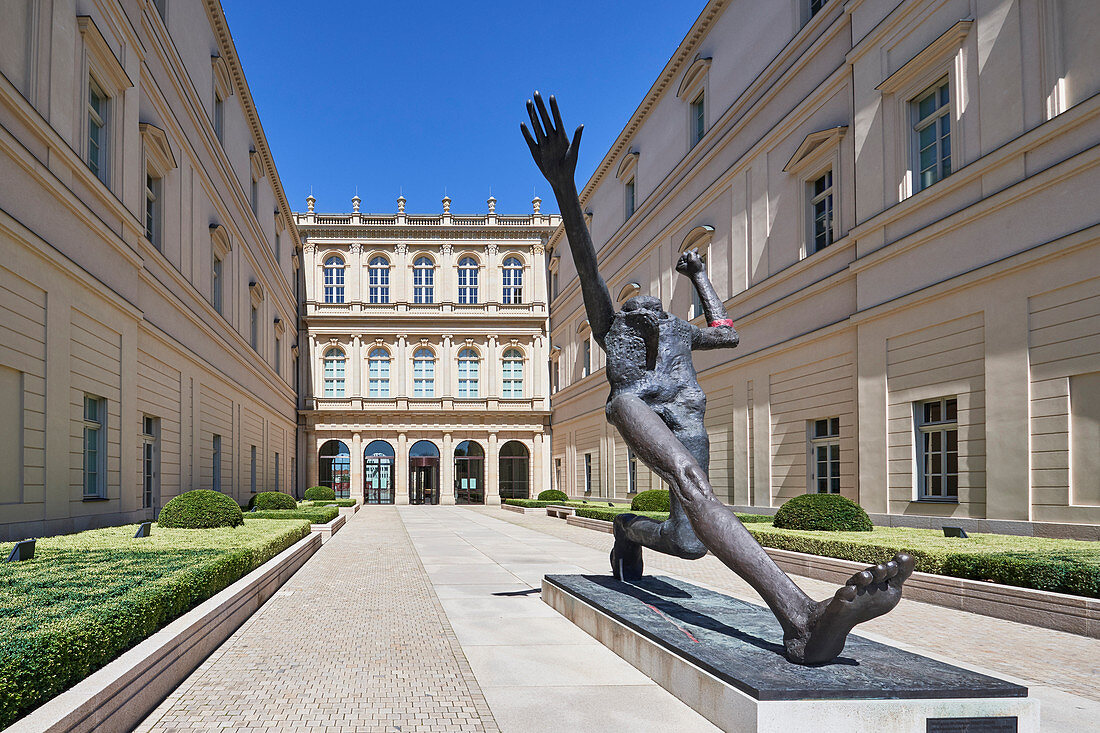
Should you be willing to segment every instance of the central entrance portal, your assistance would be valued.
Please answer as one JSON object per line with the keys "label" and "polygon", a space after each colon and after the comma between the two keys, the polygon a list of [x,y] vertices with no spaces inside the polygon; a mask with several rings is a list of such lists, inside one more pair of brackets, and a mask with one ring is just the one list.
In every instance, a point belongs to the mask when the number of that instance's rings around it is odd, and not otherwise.
{"label": "central entrance portal", "polygon": [[480,445],[472,441],[463,441],[455,447],[455,496],[456,504],[483,504],[485,500],[484,479],[484,451]]}
{"label": "central entrance portal", "polygon": [[394,450],[387,441],[377,440],[367,445],[364,451],[364,504],[394,504]]}
{"label": "central entrance portal", "polygon": [[409,469],[409,504],[439,504],[440,500],[439,481],[439,452],[437,447],[429,441],[419,441],[410,448]]}

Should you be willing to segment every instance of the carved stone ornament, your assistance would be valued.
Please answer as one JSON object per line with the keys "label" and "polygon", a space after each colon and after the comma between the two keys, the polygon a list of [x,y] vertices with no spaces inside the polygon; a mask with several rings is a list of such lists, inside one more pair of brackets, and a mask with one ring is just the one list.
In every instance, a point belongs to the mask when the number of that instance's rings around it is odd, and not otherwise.
{"label": "carved stone ornament", "polygon": [[440,251],[443,256],[450,256],[453,251],[453,247],[450,243],[441,244]]}
{"label": "carved stone ornament", "polygon": [[488,255],[492,256],[496,256],[498,253],[498,247],[495,243],[491,243],[487,245],[486,252],[487,250]]}
{"label": "carved stone ornament", "polygon": [[315,245],[310,241],[306,241],[303,245],[303,252],[308,255],[312,255],[315,249]]}
{"label": "carved stone ornament", "polygon": [[349,250],[350,254],[356,256],[360,254],[362,247],[358,242],[353,242],[350,246]]}
{"label": "carved stone ornament", "polygon": [[405,256],[407,252],[407,245],[404,243],[399,243],[395,245],[395,254],[398,256]]}

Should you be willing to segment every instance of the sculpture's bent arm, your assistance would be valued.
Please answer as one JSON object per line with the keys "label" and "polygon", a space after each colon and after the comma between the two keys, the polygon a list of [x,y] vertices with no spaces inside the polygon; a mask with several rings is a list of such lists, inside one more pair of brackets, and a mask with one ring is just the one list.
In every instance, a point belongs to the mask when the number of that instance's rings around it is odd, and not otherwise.
{"label": "sculpture's bent arm", "polygon": [[676,270],[690,278],[700,297],[708,327],[696,330],[693,336],[692,349],[732,348],[738,345],[739,337],[722,303],[706,273],[706,268],[697,250],[689,250],[682,254],[676,265]]}
{"label": "sculpture's bent arm", "polygon": [[536,163],[551,186],[557,200],[564,225],[570,251],[578,273],[587,315],[593,336],[602,347],[612,322],[614,307],[610,293],[597,268],[596,252],[583,216],[575,182],[575,168],[583,126],[578,127],[571,142],[566,135],[555,98],[550,96],[551,117],[537,91],[533,101],[526,102],[533,133],[521,122],[521,129]]}

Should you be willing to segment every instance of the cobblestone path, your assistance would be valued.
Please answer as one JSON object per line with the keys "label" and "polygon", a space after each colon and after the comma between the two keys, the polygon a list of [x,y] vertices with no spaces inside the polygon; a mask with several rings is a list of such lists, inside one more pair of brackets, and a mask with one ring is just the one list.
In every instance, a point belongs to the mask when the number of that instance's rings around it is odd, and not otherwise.
{"label": "cobblestone path", "polygon": [[499,731],[395,507],[373,507],[356,515],[285,584],[282,589],[211,656],[135,730],[144,732],[234,730],[408,733],[456,731]]}

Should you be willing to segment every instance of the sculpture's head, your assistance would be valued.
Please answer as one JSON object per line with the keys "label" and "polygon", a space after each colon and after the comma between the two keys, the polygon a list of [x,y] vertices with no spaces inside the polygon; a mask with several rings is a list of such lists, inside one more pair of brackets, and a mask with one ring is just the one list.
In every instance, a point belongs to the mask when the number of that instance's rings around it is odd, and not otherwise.
{"label": "sculpture's head", "polygon": [[659,298],[646,295],[639,295],[630,298],[624,302],[622,308],[623,312],[644,311],[650,312],[658,316],[664,313],[662,304]]}

